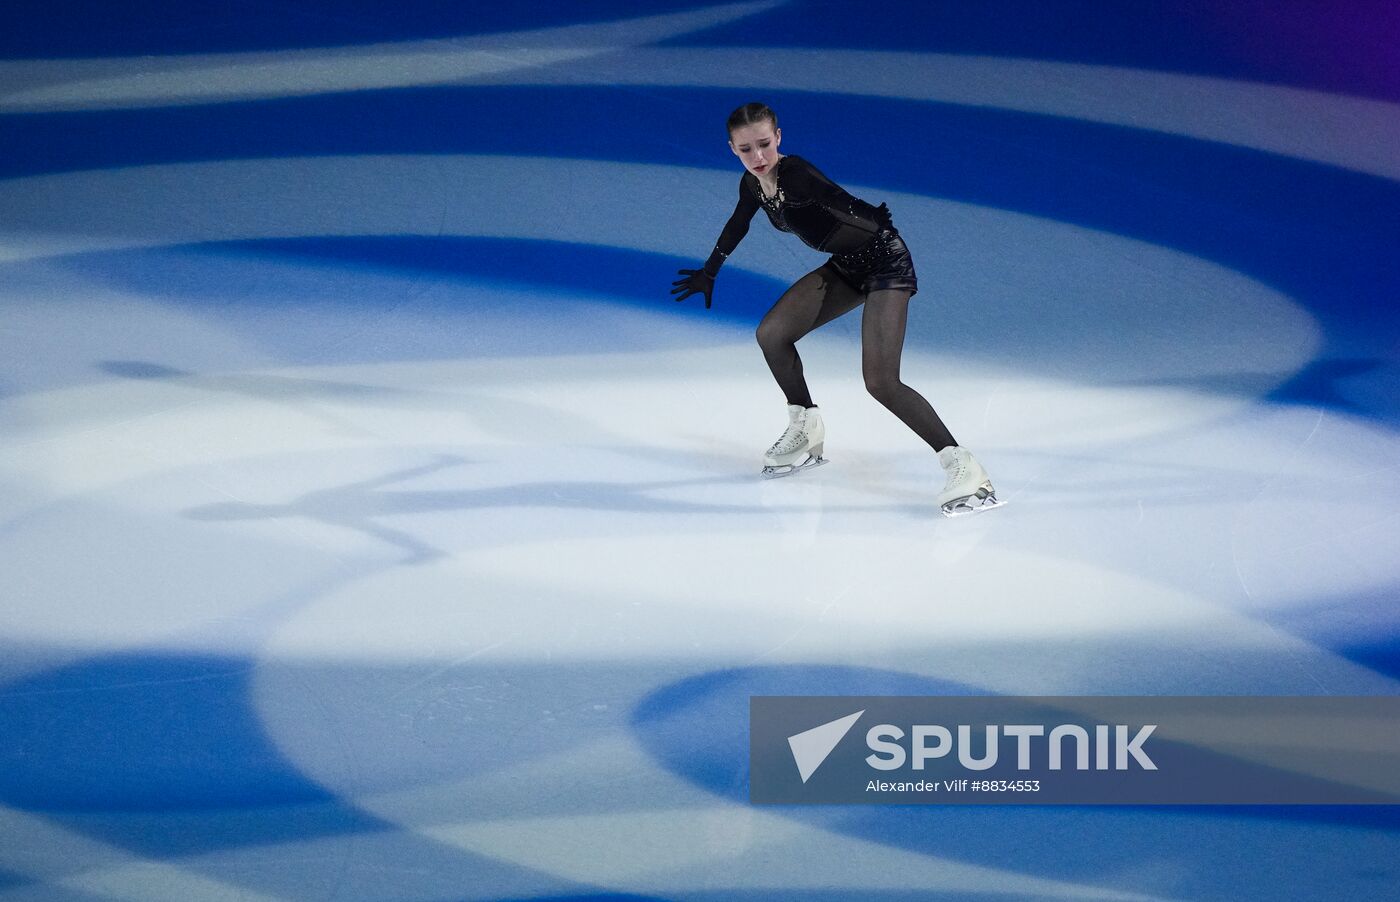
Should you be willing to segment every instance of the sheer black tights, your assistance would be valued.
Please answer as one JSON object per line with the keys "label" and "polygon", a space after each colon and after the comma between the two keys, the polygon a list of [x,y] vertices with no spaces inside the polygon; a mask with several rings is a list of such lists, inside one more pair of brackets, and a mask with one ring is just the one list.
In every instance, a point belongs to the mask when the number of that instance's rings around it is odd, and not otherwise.
{"label": "sheer black tights", "polygon": [[882,290],[863,295],[824,265],[795,282],[766,314],[757,329],[757,339],[770,369],[790,404],[814,407],[795,345],[806,334],[861,305],[865,305],[862,320],[862,367],[865,384],[869,393],[937,451],[957,442],[927,400],[900,379],[900,363],[906,328],[909,292],[904,290]]}

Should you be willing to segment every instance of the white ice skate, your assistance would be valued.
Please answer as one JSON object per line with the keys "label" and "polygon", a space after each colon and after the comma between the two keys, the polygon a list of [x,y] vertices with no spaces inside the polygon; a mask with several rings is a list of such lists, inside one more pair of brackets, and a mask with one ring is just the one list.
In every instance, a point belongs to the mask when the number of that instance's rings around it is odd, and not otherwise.
{"label": "white ice skate", "polygon": [[789,425],[780,438],[768,450],[765,456],[762,474],[765,478],[781,477],[825,464],[827,460],[822,455],[825,431],[818,408],[805,408],[799,405],[788,405]]}
{"label": "white ice skate", "polygon": [[938,459],[947,476],[944,490],[938,495],[938,503],[943,514],[948,517],[955,517],[990,509],[1004,503],[997,499],[993,486],[985,470],[969,450],[958,446],[949,446],[938,452]]}

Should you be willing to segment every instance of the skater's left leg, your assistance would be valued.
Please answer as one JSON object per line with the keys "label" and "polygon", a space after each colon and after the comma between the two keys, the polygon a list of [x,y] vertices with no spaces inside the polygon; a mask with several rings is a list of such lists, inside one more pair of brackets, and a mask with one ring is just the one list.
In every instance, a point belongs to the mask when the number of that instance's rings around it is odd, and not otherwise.
{"label": "skater's left leg", "polygon": [[896,288],[870,292],[866,301],[862,329],[864,377],[869,392],[937,451],[939,462],[946,475],[945,487],[938,497],[938,503],[944,515],[952,517],[992,508],[1001,504],[984,468],[968,450],[960,447],[931,406],[921,395],[901,381],[899,373],[910,292]]}
{"label": "skater's left leg", "polygon": [[886,289],[869,292],[866,299],[862,325],[862,366],[865,384],[870,394],[937,451],[957,444],[949,430],[926,399],[900,379],[900,368],[907,323],[908,304],[912,292],[899,289]]}

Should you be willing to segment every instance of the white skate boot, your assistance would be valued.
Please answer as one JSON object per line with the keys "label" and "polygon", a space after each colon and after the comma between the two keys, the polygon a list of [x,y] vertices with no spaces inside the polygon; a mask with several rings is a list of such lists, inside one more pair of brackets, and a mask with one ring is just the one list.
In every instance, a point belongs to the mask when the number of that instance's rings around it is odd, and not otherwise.
{"label": "white skate boot", "polygon": [[797,405],[788,405],[789,425],[780,438],[768,450],[765,456],[762,475],[767,478],[787,476],[799,471],[819,466],[827,462],[822,455],[825,431],[818,408],[807,408]]}
{"label": "white skate boot", "polygon": [[938,452],[938,459],[947,475],[945,487],[938,497],[938,503],[943,514],[949,518],[974,513],[1001,505],[991,482],[985,470],[969,450],[958,446],[949,446]]}

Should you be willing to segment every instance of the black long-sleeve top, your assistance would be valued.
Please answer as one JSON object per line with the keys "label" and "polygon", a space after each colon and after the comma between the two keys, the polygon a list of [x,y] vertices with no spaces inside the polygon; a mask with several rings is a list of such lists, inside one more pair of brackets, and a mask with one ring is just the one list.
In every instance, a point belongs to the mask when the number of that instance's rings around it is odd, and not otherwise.
{"label": "black long-sleeve top", "polygon": [[829,179],[807,160],[795,155],[785,155],[776,163],[777,193],[773,198],[765,197],[757,177],[746,170],[740,181],[738,202],[703,269],[714,276],[748,231],[751,220],[761,206],[776,229],[795,234],[807,245],[823,253],[844,254],[860,249],[882,228],[890,228],[887,213],[851,195]]}

